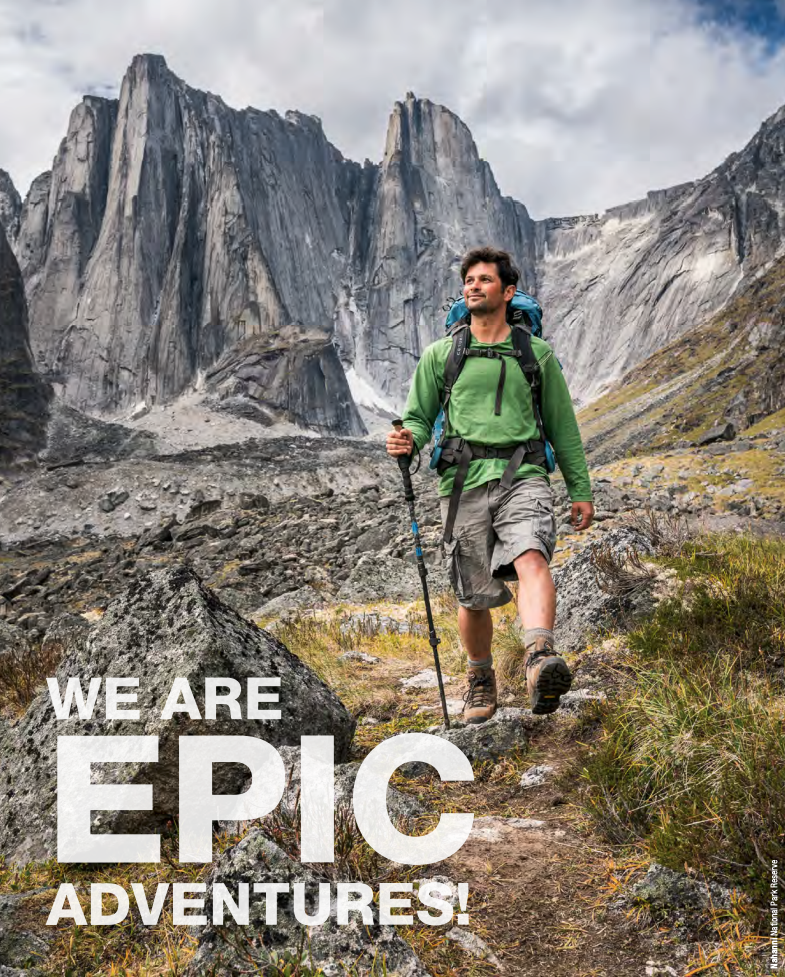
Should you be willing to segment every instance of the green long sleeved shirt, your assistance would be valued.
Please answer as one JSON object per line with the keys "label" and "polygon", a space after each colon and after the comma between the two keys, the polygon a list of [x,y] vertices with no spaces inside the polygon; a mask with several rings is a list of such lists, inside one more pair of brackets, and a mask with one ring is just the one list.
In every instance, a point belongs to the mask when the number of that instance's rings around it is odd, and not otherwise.
{"label": "green long sleeved shirt", "polygon": [[[534,414],[530,385],[513,359],[504,356],[507,365],[500,415],[494,413],[500,373],[500,360],[481,357],[467,357],[460,375],[453,387],[448,413],[449,419],[447,437],[460,437],[499,448],[540,437]],[[546,434],[553,448],[572,501],[592,501],[592,491],[581,438],[568,388],[560,366],[550,346],[542,339],[532,337],[532,347],[541,370],[541,413]],[[452,348],[452,339],[447,335],[425,349],[416,369],[403,415],[404,426],[412,431],[417,449],[421,450],[431,438],[433,425],[441,407],[445,364]],[[465,491],[501,477],[508,463],[507,459],[476,459],[471,462],[464,487]],[[548,477],[545,468],[523,463],[516,473],[516,478]],[[439,495],[451,494],[456,469],[454,465],[440,477]],[[471,348],[513,349],[511,336],[496,344],[479,343],[472,335]]]}

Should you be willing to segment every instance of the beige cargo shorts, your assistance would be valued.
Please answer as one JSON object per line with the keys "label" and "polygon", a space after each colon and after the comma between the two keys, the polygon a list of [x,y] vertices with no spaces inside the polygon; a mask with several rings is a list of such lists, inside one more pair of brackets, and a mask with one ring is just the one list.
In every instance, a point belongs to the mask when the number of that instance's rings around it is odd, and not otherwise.
{"label": "beige cargo shorts", "polygon": [[[553,489],[544,478],[534,477],[515,480],[510,489],[504,490],[497,479],[463,492],[454,527],[452,540],[444,545],[444,558],[451,583],[461,606],[474,610],[502,606],[512,599],[512,594],[502,581],[518,579],[512,562],[527,550],[538,550],[550,564],[556,541],[556,527]],[[446,520],[450,497],[440,499],[442,523]]]}

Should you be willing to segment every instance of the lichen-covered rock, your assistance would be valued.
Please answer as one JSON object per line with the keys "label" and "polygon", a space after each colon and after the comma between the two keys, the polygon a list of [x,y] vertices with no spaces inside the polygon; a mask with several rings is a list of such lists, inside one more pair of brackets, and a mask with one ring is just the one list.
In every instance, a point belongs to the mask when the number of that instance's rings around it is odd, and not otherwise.
{"label": "lichen-covered rock", "polygon": [[[528,743],[528,732],[535,727],[538,720],[527,710],[511,708],[503,708],[498,710],[491,719],[481,724],[465,724],[453,721],[448,731],[443,726],[431,728],[430,732],[449,741],[458,747],[470,761],[475,762],[497,759],[516,750],[526,750]],[[405,777],[417,777],[434,770],[424,761],[413,761],[402,766],[399,771]]]}
{"label": "lichen-covered rock", "polygon": [[[338,600],[355,603],[370,603],[378,601],[412,601],[422,597],[422,584],[417,567],[413,562],[393,557],[368,554],[360,558],[351,570],[349,575],[338,593]],[[449,590],[449,580],[441,567],[429,567],[427,578],[430,595]]]}
{"label": "lichen-covered rock", "polygon": [[597,703],[605,701],[606,697],[605,693],[600,690],[594,691],[587,689],[575,689],[564,694],[559,701],[559,708],[560,712],[570,713],[574,715],[580,715],[585,712],[591,703]]}
{"label": "lichen-covered rock", "polygon": [[[335,888],[331,892],[331,916],[326,923],[304,928],[294,917],[291,895],[279,895],[277,924],[264,925],[265,898],[250,896],[250,926],[237,926],[226,914],[224,927],[210,925],[197,931],[199,945],[185,972],[186,977],[200,977],[207,972],[218,977],[230,977],[249,967],[260,968],[269,961],[270,952],[301,952],[304,942],[312,966],[320,968],[325,977],[338,977],[348,972],[364,977],[381,972],[390,977],[429,977],[427,971],[393,926],[363,925],[355,913],[347,926],[335,923]],[[233,894],[240,883],[305,883],[305,908],[310,915],[316,911],[319,878],[307,868],[294,861],[259,830],[254,830],[221,857],[208,881],[208,893],[215,882],[223,882]],[[212,916],[212,899],[208,896],[205,911],[209,921]]]}
{"label": "lichen-covered rock", "polygon": [[84,646],[91,629],[89,622],[82,615],[64,614],[54,619],[47,629],[42,640],[41,652],[46,659],[57,662],[61,661],[68,653]]}
{"label": "lichen-covered rock", "polygon": [[16,660],[20,660],[30,653],[30,646],[25,634],[20,628],[0,620],[0,662],[4,658],[12,658]]}
{"label": "lichen-covered rock", "polygon": [[[46,921],[52,904],[53,890],[35,890],[26,892],[0,894],[0,960],[5,964],[20,968],[27,974],[37,964],[42,964],[48,954],[51,942],[56,934],[52,928],[47,928]],[[4,968],[0,966],[0,977]]]}
{"label": "lichen-covered rock", "polygon": [[700,881],[652,861],[643,879],[631,887],[630,891],[621,897],[620,904],[647,908],[655,918],[669,920],[672,924],[689,931],[695,931],[706,925],[708,912],[731,908],[734,892],[717,883]]}
{"label": "lichen-covered rock", "polygon": [[634,528],[625,526],[606,532],[601,539],[591,543],[581,552],[567,561],[552,573],[557,593],[556,646],[559,651],[576,651],[583,648],[595,630],[618,623],[622,616],[636,613],[649,607],[648,591],[645,587],[631,595],[618,596],[605,593],[599,585],[591,557],[598,547],[605,547],[620,555],[632,550],[645,555],[651,555],[653,551],[650,543],[643,534]]}
{"label": "lichen-covered rock", "polygon": [[554,767],[547,764],[542,764],[538,765],[534,765],[524,772],[518,785],[525,789],[529,789],[543,785],[550,774],[554,773]]}
{"label": "lichen-covered rock", "polygon": [[[301,787],[301,770],[300,749],[296,747],[282,747],[280,751],[286,769],[287,779],[282,804],[290,816],[294,814],[298,804]],[[354,785],[361,763],[338,764],[335,769],[334,784],[335,805],[351,809]],[[403,793],[388,785],[387,792],[387,809],[392,820],[415,818],[425,813],[424,807],[416,798]]]}
{"label": "lichen-covered rock", "polygon": [[[333,735],[337,762],[346,759],[356,723],[333,692],[285,646],[223,605],[190,568],[179,566],[139,574],[129,589],[110,604],[83,644],[78,644],[61,663],[56,673],[61,689],[69,676],[80,676],[85,686],[93,676],[137,677],[140,720],[105,720],[105,694],[102,686],[91,721],[56,720],[48,692],[39,695],[20,722],[0,742],[0,792],[7,799],[0,807],[0,853],[17,862],[54,855],[57,786],[56,757],[58,735],[158,735],[158,763],[101,764],[93,779],[98,783],[152,783],[155,810],[102,812],[94,814],[92,830],[135,833],[147,826],[154,829],[178,813],[179,736],[184,735],[240,735],[260,737],[276,746],[299,744],[302,735]],[[176,677],[188,679],[202,717],[204,713],[204,680],[206,676],[235,678],[241,685],[242,719],[230,720],[228,709],[218,707],[216,720],[190,718],[184,713],[175,713],[172,720],[162,720],[161,711]],[[248,677],[280,677],[280,719],[246,719],[245,688]],[[240,793],[248,771],[240,764],[219,764],[214,769],[214,792]]]}

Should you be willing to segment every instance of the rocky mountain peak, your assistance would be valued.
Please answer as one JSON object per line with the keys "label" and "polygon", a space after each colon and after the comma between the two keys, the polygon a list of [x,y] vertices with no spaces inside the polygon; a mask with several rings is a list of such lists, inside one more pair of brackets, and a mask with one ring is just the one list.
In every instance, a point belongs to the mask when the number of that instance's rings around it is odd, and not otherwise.
{"label": "rocky mountain peak", "polygon": [[125,76],[124,81],[133,84],[147,83],[154,85],[159,85],[166,82],[179,81],[169,68],[163,55],[152,53],[141,53],[133,57]]}
{"label": "rocky mountain peak", "polygon": [[[415,165],[462,163],[468,168],[473,166],[480,158],[470,131],[464,122],[449,109],[426,98],[417,98],[412,92],[408,92],[404,101],[396,101],[389,120],[383,165],[390,162],[398,153],[402,153]],[[454,148],[460,150],[461,156],[452,159],[445,155]]]}

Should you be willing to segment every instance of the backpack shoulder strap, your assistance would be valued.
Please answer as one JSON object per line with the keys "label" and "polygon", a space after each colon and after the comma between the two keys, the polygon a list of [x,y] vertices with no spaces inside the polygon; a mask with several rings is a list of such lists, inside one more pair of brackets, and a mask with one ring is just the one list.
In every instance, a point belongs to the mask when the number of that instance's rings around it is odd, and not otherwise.
{"label": "backpack shoulder strap", "polygon": [[532,347],[530,331],[522,325],[516,324],[511,327],[512,342],[516,357],[523,372],[533,391],[539,398],[540,376],[540,369]]}
{"label": "backpack shoulder strap", "polygon": [[541,440],[545,443],[546,437],[541,415],[541,372],[531,342],[531,334],[525,326],[515,324],[511,327],[512,339],[516,357],[523,372],[531,388],[533,409]]}
{"label": "backpack shoulder strap", "polygon": [[442,406],[444,407],[449,401],[452,389],[465,363],[471,338],[471,332],[467,321],[463,318],[448,332],[452,339],[452,347],[445,364],[444,373],[444,389]]}

